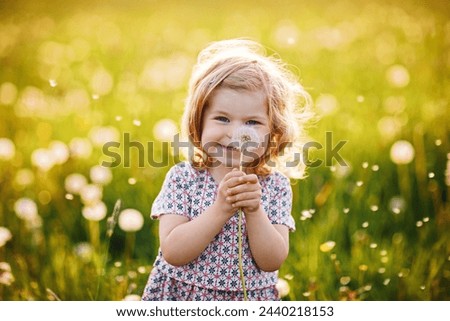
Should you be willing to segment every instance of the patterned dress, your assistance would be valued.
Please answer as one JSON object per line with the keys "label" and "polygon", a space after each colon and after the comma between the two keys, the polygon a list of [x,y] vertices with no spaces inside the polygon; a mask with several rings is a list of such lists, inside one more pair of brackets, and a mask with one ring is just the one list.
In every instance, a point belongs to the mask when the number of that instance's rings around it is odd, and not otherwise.
{"label": "patterned dress", "polygon": [[[201,301],[209,300],[220,301],[243,300],[243,294],[238,266],[238,216],[237,212],[223,227],[219,233],[198,258],[183,266],[174,266],[166,262],[160,249],[142,296],[143,300],[171,301],[180,300],[186,301],[190,300]],[[207,208],[213,204],[217,196],[218,186],[208,170],[200,170],[193,168],[190,163],[184,162],[173,166],[166,176],[162,189],[153,204],[151,218],[156,219],[163,214],[176,214],[184,216],[191,220],[202,214]],[[292,192],[289,180],[277,171],[267,176],[259,178],[262,191],[261,203],[272,224],[282,224],[287,226],[291,231],[295,229],[295,224],[291,215],[292,197]],[[251,254],[248,241],[245,220],[243,215],[243,266],[248,298],[250,300],[278,300],[278,294],[275,286],[277,281],[277,272],[264,272],[258,268]]]}

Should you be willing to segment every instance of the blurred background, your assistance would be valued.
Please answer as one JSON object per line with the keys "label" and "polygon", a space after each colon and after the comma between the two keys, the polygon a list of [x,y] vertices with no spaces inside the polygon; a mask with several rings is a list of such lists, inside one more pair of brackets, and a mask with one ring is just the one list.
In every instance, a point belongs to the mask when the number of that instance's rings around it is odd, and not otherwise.
{"label": "blurred background", "polygon": [[[349,166],[334,163],[309,169],[307,179],[292,180],[294,195],[293,215],[298,229],[291,234],[290,255],[280,271],[279,287],[283,300],[450,300],[450,151],[449,132],[450,6],[448,1],[352,1],[348,0],[326,1],[124,1],[48,1],[0,0],[0,300],[111,300],[136,299],[141,295],[158,248],[157,222],[149,219],[151,205],[170,166],[180,159],[166,145],[178,131],[190,72],[199,51],[212,41],[244,36],[259,42],[286,61],[313,98],[320,120],[308,130],[311,139],[325,145],[327,131],[333,134],[332,148],[345,141],[339,153]],[[135,146],[130,154],[119,148],[113,149],[123,160],[118,167],[102,167],[101,162],[111,160],[102,150],[104,142],[123,142],[125,134],[144,145],[145,156]],[[325,160],[325,150],[317,150],[311,157]]]}

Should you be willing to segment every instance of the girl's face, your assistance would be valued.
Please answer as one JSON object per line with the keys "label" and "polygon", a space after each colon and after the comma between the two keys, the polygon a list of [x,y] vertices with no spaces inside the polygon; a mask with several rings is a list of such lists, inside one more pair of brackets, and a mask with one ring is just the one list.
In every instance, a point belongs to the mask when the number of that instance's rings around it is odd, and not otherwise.
{"label": "girl's face", "polygon": [[249,153],[245,153],[244,162],[250,162],[262,157],[267,149],[270,130],[266,99],[264,93],[260,91],[235,90],[227,88],[219,88],[214,91],[204,112],[202,123],[201,145],[203,149],[213,161],[213,166],[220,167],[239,167],[240,163],[240,150],[235,148],[238,142],[233,141],[233,134],[238,127],[245,126],[250,126],[255,130],[259,137],[260,141],[260,147],[249,149]]}

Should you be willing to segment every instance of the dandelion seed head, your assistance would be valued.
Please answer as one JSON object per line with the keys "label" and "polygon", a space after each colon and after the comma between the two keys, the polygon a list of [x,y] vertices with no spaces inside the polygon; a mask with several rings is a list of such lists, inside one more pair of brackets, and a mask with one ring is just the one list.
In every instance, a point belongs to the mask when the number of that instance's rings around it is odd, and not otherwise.
{"label": "dandelion seed head", "polygon": [[52,151],[47,149],[41,148],[34,150],[31,155],[31,160],[32,164],[38,168],[38,169],[43,171],[46,172],[50,170],[55,164],[56,160]]}
{"label": "dandelion seed head", "polygon": [[103,195],[103,191],[101,186],[93,184],[87,184],[82,187],[80,191],[80,196],[82,201],[84,205],[96,204],[100,201]]}
{"label": "dandelion seed head", "polygon": [[77,173],[72,173],[74,174],[69,174],[65,179],[64,183],[66,191],[70,193],[75,195],[79,194],[83,187],[87,185],[87,181],[86,177],[81,174]]}
{"label": "dandelion seed head", "polygon": [[153,130],[153,134],[156,139],[163,142],[168,142],[173,141],[174,137],[179,131],[177,125],[173,120],[169,119],[161,119],[154,125]]}
{"label": "dandelion seed head", "polygon": [[69,148],[71,156],[75,158],[82,159],[87,159],[91,156],[93,147],[92,146],[91,142],[88,138],[74,137],[69,143]]}
{"label": "dandelion seed head", "polygon": [[379,165],[375,165],[377,164],[374,165],[371,167],[372,171],[377,172],[379,169]]}
{"label": "dandelion seed head", "polygon": [[386,268],[382,267],[381,266],[378,270],[379,275],[380,274],[384,274],[386,272]]}
{"label": "dandelion seed head", "polygon": [[304,292],[301,294],[305,297],[309,297],[311,294],[311,292],[307,291],[305,292]]}
{"label": "dandelion seed head", "polygon": [[387,255],[387,251],[385,250],[381,250],[380,253],[381,256],[386,256]]}
{"label": "dandelion seed head", "polygon": [[403,164],[407,164],[411,162],[413,160],[415,153],[414,148],[411,143],[405,140],[399,140],[393,144],[390,150],[390,155],[391,159],[394,163],[399,165]]}
{"label": "dandelion seed head", "polygon": [[361,103],[365,101],[365,97],[361,95],[358,95],[356,99],[357,101],[357,102]]}
{"label": "dandelion seed head", "polygon": [[402,197],[398,196],[393,196],[389,201],[389,207],[394,214],[399,214],[405,210],[406,205],[406,201]]}
{"label": "dandelion seed head", "polygon": [[79,257],[82,261],[86,263],[91,262],[92,259],[94,254],[94,250],[91,244],[87,242],[79,242],[81,243],[77,243],[74,247],[74,251],[75,255]]}
{"label": "dandelion seed head", "polygon": [[130,185],[134,185],[138,182],[137,181],[135,178],[131,177],[128,179],[128,184]]}
{"label": "dandelion seed head", "polygon": [[[242,150],[247,149],[249,143],[254,143],[258,144],[260,143],[260,139],[256,130],[251,127],[247,126],[240,126],[233,132],[232,139],[232,143],[237,143],[238,148]],[[253,147],[255,146],[250,146]]]}
{"label": "dandelion seed head", "polygon": [[311,213],[309,210],[303,210],[301,213],[301,220],[305,220],[311,218],[312,218],[312,214]]}
{"label": "dandelion seed head", "polygon": [[442,140],[440,139],[436,139],[435,142],[436,147],[437,146],[441,146],[442,142]]}
{"label": "dandelion seed head", "polygon": [[347,214],[350,212],[350,209],[348,208],[344,208],[343,211],[346,215]]}
{"label": "dandelion seed head", "polygon": [[363,185],[363,181],[357,181],[356,184],[356,186],[361,187]]}
{"label": "dandelion seed head", "polygon": [[390,279],[388,278],[383,281],[383,285],[387,286],[390,282]]}
{"label": "dandelion seed head", "polygon": [[121,267],[123,265],[121,261],[116,261],[115,263],[114,261],[114,266],[117,268]]}
{"label": "dandelion seed head", "polygon": [[90,177],[92,182],[96,184],[102,185],[106,185],[110,183],[112,180],[113,176],[112,175],[111,168],[98,165],[94,166],[90,169]]}
{"label": "dandelion seed head", "polygon": [[386,78],[389,83],[394,87],[401,88],[405,87],[409,84],[410,80],[410,77],[408,69],[402,65],[397,64],[397,65],[390,66],[386,72]]}
{"label": "dandelion seed head", "polygon": [[120,121],[124,118],[122,116],[118,115],[116,116],[115,117],[116,122],[117,121]]}
{"label": "dandelion seed head", "polygon": [[290,287],[288,282],[284,279],[279,277],[276,286],[277,291],[278,289],[279,298],[282,298],[288,295],[290,291]]}
{"label": "dandelion seed head", "polygon": [[69,193],[66,193],[65,195],[65,199],[69,200],[73,200],[74,199],[74,195]]}
{"label": "dandelion seed head", "polygon": [[435,173],[434,172],[430,172],[429,174],[428,172],[428,178],[429,178],[431,179],[435,177]]}
{"label": "dandelion seed head", "polygon": [[32,200],[28,198],[20,198],[15,202],[14,206],[14,210],[16,214],[19,218],[24,220],[27,221],[32,220],[36,217],[38,216],[38,209],[36,203]]}
{"label": "dandelion seed head", "polygon": [[128,232],[135,232],[139,230],[143,227],[144,221],[143,215],[138,211],[139,210],[129,208],[124,210],[119,214],[118,223],[119,226],[123,231]]}
{"label": "dandelion seed head", "polygon": [[84,218],[90,221],[99,221],[105,218],[107,214],[107,208],[106,206],[103,202],[99,201],[96,203],[90,204],[83,207],[82,210],[82,214]]}
{"label": "dandelion seed head", "polygon": [[423,222],[421,221],[417,221],[416,223],[416,227],[422,227],[423,226]]}
{"label": "dandelion seed head", "polygon": [[367,169],[369,165],[368,162],[363,162],[362,164],[362,168],[366,169],[366,167]]}
{"label": "dandelion seed head", "polygon": [[379,207],[376,205],[371,205],[370,208],[371,211],[374,212],[378,211]]}
{"label": "dandelion seed head", "polygon": [[8,161],[13,159],[15,155],[16,149],[14,144],[13,141],[7,138],[0,138],[0,161]]}
{"label": "dandelion seed head", "polygon": [[360,271],[367,271],[368,270],[368,266],[365,264],[360,264],[362,265],[358,265],[360,266],[358,267]]}
{"label": "dandelion seed head", "polygon": [[18,170],[16,174],[13,182],[19,186],[29,186],[34,183],[35,177],[33,171],[29,169],[25,168]]}
{"label": "dandelion seed head", "polygon": [[137,119],[134,119],[133,121],[133,125],[138,127],[141,126],[141,121]]}
{"label": "dandelion seed head", "polygon": [[386,256],[382,256],[384,257],[381,257],[380,261],[384,264],[388,263],[389,262],[389,258]]}
{"label": "dandelion seed head", "polygon": [[0,248],[4,246],[8,241],[12,239],[12,234],[8,228],[1,226],[0,227]]}
{"label": "dandelion seed head", "polygon": [[371,243],[370,246],[371,249],[374,249],[378,247],[379,246],[375,243]]}
{"label": "dandelion seed head", "polygon": [[369,226],[369,222],[365,221],[367,222],[363,222],[362,225],[363,228],[367,228]]}
{"label": "dandelion seed head", "polygon": [[429,222],[430,218],[428,217],[424,217],[422,221],[425,223]]}

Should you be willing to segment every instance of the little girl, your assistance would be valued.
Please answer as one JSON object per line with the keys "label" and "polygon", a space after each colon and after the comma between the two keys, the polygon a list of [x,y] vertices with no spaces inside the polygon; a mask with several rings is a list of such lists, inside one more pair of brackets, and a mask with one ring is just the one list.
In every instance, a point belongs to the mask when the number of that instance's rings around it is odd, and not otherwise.
{"label": "little girl", "polygon": [[[292,194],[289,179],[279,172],[281,156],[286,156],[287,147],[296,145],[300,134],[300,122],[309,116],[305,111],[310,102],[309,96],[279,60],[265,55],[259,44],[246,40],[227,40],[214,43],[200,53],[190,81],[190,87],[183,120],[184,131],[195,150],[189,162],[182,162],[171,168],[167,174],[162,189],[153,204],[151,217],[159,220],[160,249],[142,297],[143,300],[244,300],[244,287],[249,300],[278,300],[277,284],[277,271],[287,257],[289,249],[289,232],[296,228],[291,214]],[[235,132],[241,128],[251,130],[258,138],[258,144],[244,153],[236,145]],[[242,231],[242,261],[244,282],[243,286],[238,265],[238,210],[243,210]],[[296,168],[302,170],[301,163]]]}

